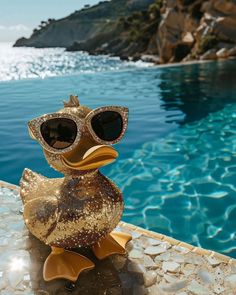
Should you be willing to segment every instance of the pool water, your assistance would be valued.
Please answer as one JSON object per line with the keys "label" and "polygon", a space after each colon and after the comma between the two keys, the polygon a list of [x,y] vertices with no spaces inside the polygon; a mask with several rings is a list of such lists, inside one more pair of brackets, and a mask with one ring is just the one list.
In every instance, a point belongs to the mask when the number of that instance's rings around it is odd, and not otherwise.
{"label": "pool water", "polygon": [[59,76],[33,79],[23,79],[0,82],[0,179],[18,184],[23,168],[27,167],[49,177],[58,177],[59,174],[50,168],[44,159],[41,147],[28,136],[26,122],[30,119],[42,114],[52,112],[62,107],[62,100],[67,98],[69,94],[79,94],[81,103],[93,108],[105,105],[121,105],[129,107],[130,113],[128,130],[125,137],[116,147],[120,155],[116,162],[103,168],[103,173],[112,179],[123,191],[126,205],[123,220],[173,237],[193,244],[221,252],[236,257],[236,136],[236,85],[235,80],[236,62],[230,61],[204,63],[173,67],[147,68],[138,67],[113,69],[85,73],[81,72]]}

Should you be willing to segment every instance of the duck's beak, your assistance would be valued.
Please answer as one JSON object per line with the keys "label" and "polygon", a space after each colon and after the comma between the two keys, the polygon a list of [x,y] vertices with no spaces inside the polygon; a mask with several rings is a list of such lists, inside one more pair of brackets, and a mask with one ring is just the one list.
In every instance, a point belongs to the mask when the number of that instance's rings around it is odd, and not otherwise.
{"label": "duck's beak", "polygon": [[84,170],[95,169],[108,164],[114,161],[118,156],[118,154],[116,150],[110,146],[106,145],[97,145],[93,143],[88,139],[87,140],[83,139],[79,143],[72,151],[62,155],[62,159],[65,165],[71,169],[80,170]]}

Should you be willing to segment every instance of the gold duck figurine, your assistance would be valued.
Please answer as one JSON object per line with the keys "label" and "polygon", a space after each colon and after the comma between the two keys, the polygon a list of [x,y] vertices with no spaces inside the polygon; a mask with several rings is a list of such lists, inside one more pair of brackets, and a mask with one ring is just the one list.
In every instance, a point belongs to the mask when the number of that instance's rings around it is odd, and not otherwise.
{"label": "gold duck figurine", "polygon": [[128,108],[113,106],[102,107],[92,110],[85,106],[80,105],[77,96],[70,96],[69,102],[64,102],[64,108],[54,113],[41,116],[32,120],[28,124],[30,136],[41,144],[46,160],[52,168],[64,174],[64,178],[49,179],[28,169],[24,170],[20,183],[21,188],[20,193],[24,207],[24,217],[25,223],[30,232],[40,240],[51,247],[51,252],[44,264],[43,272],[44,280],[48,281],[59,278],[63,278],[75,282],[82,271],[94,268],[94,263],[89,259],[75,252],[64,250],[81,247],[90,247],[97,258],[102,259],[113,254],[125,254],[125,244],[132,239],[130,235],[113,231],[121,219],[124,206],[122,195],[114,183],[99,172],[98,168],[114,161],[118,155],[117,151],[110,145],[117,143],[123,136],[126,130],[128,121]]}

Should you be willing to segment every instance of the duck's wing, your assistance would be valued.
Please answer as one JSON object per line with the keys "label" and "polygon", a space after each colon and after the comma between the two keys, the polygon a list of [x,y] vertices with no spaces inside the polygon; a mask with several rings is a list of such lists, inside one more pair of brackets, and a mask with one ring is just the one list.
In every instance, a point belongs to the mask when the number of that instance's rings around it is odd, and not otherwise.
{"label": "duck's wing", "polygon": [[23,204],[24,204],[36,198],[41,197],[46,197],[51,194],[51,192],[55,191],[55,187],[58,187],[63,182],[63,178],[54,179],[50,179],[29,169],[25,168],[23,172],[22,177],[20,181],[20,194]]}
{"label": "duck's wing", "polygon": [[20,183],[20,195],[22,199],[24,206],[24,210],[23,214],[26,225],[32,234],[42,241],[47,244],[47,239],[56,226],[57,225],[58,211],[58,196],[57,192],[63,182],[63,178],[58,178],[51,179],[34,172],[29,169],[25,169],[22,176]]}
{"label": "duck's wing", "polygon": [[26,226],[32,234],[45,243],[48,244],[48,238],[54,230],[57,225],[58,213],[58,201],[56,196],[48,196],[47,198],[43,197],[37,197],[32,199],[28,201],[24,204],[24,210],[23,214]]}

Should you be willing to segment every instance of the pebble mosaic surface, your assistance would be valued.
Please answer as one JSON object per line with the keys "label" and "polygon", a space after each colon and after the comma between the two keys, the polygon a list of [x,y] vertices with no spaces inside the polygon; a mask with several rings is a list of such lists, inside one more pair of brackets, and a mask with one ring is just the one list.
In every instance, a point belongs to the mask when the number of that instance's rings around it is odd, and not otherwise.
{"label": "pebble mosaic surface", "polygon": [[154,295],[171,294],[175,295],[200,294],[204,295],[217,294],[231,295],[236,294],[236,261],[225,256],[188,245],[168,237],[143,230],[125,223],[121,223],[117,230],[132,233],[133,239],[127,246],[127,256],[115,255],[102,261],[96,260],[89,250],[81,251],[95,262],[96,268],[91,271],[82,273],[75,285],[65,280],[57,280],[45,283],[42,277],[42,267],[50,249],[27,232],[22,217],[22,207],[17,187],[0,183],[0,268],[0,295],[23,294],[27,295],[34,294],[40,295],[55,294],[102,294],[111,295],[126,294],[140,295],[147,294]]}

